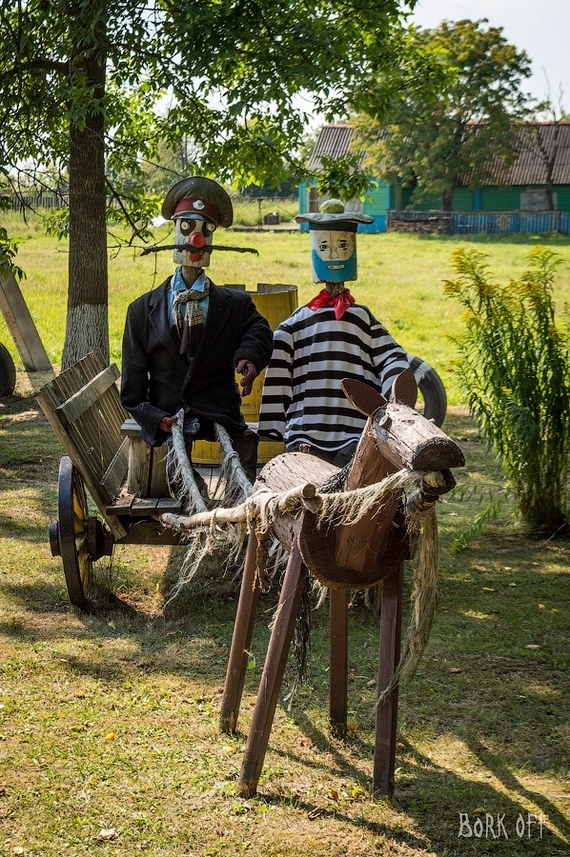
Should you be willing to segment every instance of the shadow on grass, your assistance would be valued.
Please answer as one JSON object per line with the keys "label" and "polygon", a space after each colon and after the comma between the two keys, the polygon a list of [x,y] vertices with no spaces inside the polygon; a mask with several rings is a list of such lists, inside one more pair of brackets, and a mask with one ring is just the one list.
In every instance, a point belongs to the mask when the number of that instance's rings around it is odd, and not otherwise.
{"label": "shadow on grass", "polygon": [[[0,511],[0,538],[16,539],[23,542],[38,544],[47,543],[49,539],[49,528],[47,523],[31,523],[29,519],[24,518]],[[38,501],[42,508],[50,508],[53,504],[53,492],[38,492],[37,497]]]}
{"label": "shadow on grass", "polygon": [[[339,783],[339,790],[333,795],[324,794],[321,803],[304,801],[293,794],[286,797],[271,793],[271,781],[263,779],[254,800],[271,805],[292,805],[314,817],[329,818],[363,829],[392,843],[402,843],[431,851],[435,846],[441,854],[472,853],[476,850],[491,850],[495,853],[521,853],[533,855],[562,855],[567,853],[570,825],[568,820],[546,796],[524,788],[500,758],[481,748],[480,760],[499,782],[497,786],[458,775],[434,762],[407,742],[400,742],[400,749],[406,757],[399,767],[395,793],[391,798],[374,793],[372,784],[350,758],[354,751],[353,742],[344,751],[341,745],[333,746],[324,734],[309,725],[305,731],[321,742],[334,757],[334,766],[271,746],[271,755],[296,762]],[[421,835],[417,837],[402,831],[400,824],[388,824],[368,820],[363,813],[356,815],[356,808],[367,792],[373,799],[407,815]],[[343,786],[346,780],[358,783],[355,799]],[[501,786],[507,788],[512,795],[507,795]],[[349,805],[352,812],[342,810]],[[513,852],[517,846],[523,850]]]}
{"label": "shadow on grass", "polygon": [[[568,822],[553,803],[543,795],[524,788],[498,757],[486,752],[481,753],[480,759],[490,773],[484,776],[495,777],[499,782],[496,786],[472,778],[462,777],[435,763],[407,742],[402,742],[406,758],[399,769],[395,800],[432,842],[439,847],[448,846],[453,839],[457,848],[470,853],[479,846],[483,850],[491,850],[495,853],[511,853],[518,846],[523,854],[563,854],[568,846],[566,839],[570,832]],[[501,786],[506,786],[512,795],[507,795]],[[554,829],[547,829],[549,821]]]}
{"label": "shadow on grass", "polygon": [[[405,741],[401,746],[407,758],[400,766],[394,797],[390,798],[372,792],[372,784],[364,779],[361,772],[340,749],[334,750],[335,768],[272,748],[272,754],[297,761],[329,777],[359,782],[361,790],[357,790],[355,799],[339,785],[339,791],[333,795],[324,794],[321,803],[305,801],[293,795],[286,797],[270,793],[270,782],[263,781],[254,800],[270,805],[292,805],[314,817],[334,819],[385,839],[384,845],[402,844],[443,854],[460,854],[491,850],[495,853],[518,853],[528,855],[562,855],[567,853],[569,830],[568,820],[544,795],[524,789],[499,758],[484,754],[482,759],[490,771],[515,797],[507,795],[500,786],[463,777],[435,763]],[[416,836],[403,830],[400,823],[388,824],[367,819],[364,812],[357,814],[357,807],[366,792],[376,801],[406,815],[420,834]]]}

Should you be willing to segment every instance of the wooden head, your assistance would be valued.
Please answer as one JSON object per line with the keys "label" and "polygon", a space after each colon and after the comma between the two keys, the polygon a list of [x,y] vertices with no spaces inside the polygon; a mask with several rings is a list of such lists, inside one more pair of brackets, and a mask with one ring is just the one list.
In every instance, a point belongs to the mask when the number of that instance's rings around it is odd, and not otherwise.
{"label": "wooden head", "polygon": [[[450,467],[463,466],[464,458],[460,449],[439,428],[412,409],[408,402],[415,404],[417,389],[411,368],[396,379],[393,386],[393,399],[389,402],[371,386],[353,379],[346,379],[340,384],[349,401],[368,418],[346,480],[346,491],[371,485],[404,468],[414,471],[449,471]],[[394,536],[393,525],[400,501],[400,493],[392,492],[370,516],[353,525],[338,527],[335,534],[335,559],[337,564],[360,574],[369,575],[371,569],[379,569],[379,580],[392,569],[394,562],[402,560],[402,540],[398,539],[398,548],[389,556],[389,539]],[[449,491],[455,483],[447,477],[441,483]]]}

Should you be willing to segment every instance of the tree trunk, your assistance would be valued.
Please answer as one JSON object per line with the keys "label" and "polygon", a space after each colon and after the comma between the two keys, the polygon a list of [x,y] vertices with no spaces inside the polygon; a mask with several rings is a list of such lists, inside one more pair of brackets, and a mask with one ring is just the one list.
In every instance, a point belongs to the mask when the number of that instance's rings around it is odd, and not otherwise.
{"label": "tree trunk", "polygon": [[452,209],[453,189],[449,190],[443,191],[442,196],[442,210],[450,213]]}
{"label": "tree trunk", "polygon": [[[104,118],[103,108],[93,107],[84,118],[84,124],[70,123],[69,176],[69,267],[68,302],[65,343],[62,358],[62,369],[67,368],[94,349],[99,347],[107,363],[109,359],[107,244],[106,239],[106,200]],[[86,80],[95,105],[100,104],[105,94],[105,62],[100,54],[88,58],[76,57],[72,62],[72,70]]]}

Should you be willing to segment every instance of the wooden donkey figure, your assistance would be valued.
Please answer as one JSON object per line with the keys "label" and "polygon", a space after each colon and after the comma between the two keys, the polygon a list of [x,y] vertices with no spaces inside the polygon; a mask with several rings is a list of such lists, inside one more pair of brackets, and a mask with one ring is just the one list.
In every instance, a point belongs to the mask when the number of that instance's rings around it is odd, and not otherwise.
{"label": "wooden donkey figure", "polygon": [[[305,489],[302,513],[278,518],[273,522],[273,531],[290,553],[247,742],[238,787],[243,797],[255,794],[264,759],[306,578],[309,571],[330,590],[330,718],[333,731],[342,737],[346,732],[348,665],[347,607],[349,590],[371,587],[383,580],[380,625],[379,695],[389,687],[400,658],[403,564],[410,551],[410,537],[402,504],[402,487],[395,487],[376,496],[365,515],[354,522],[318,527],[318,507],[327,494]],[[365,502],[364,494],[393,474],[411,472],[416,491],[407,503],[426,510],[455,485],[450,468],[465,465],[462,451],[439,428],[412,409],[416,399],[415,382],[410,369],[396,379],[390,403],[369,385],[351,379],[341,382],[346,397],[369,418],[341,490]],[[258,540],[250,535],[222,703],[220,726],[223,732],[235,732],[260,588],[258,570]],[[253,490],[287,491],[296,486],[321,486],[342,476],[338,468],[307,453],[294,452],[275,457],[262,470]],[[395,688],[377,708],[374,762],[374,788],[385,795],[393,792],[397,717],[397,680]]]}

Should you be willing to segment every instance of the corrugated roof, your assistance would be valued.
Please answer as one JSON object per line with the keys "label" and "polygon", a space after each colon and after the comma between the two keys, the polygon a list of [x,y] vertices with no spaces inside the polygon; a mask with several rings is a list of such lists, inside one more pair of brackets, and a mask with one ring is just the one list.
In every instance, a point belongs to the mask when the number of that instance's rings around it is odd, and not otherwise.
{"label": "corrugated roof", "polygon": [[487,186],[491,185],[512,186],[546,185],[547,179],[547,164],[553,161],[552,184],[570,184],[570,122],[551,123],[543,122],[521,127],[516,133],[515,141],[519,154],[512,165],[508,166],[499,158],[492,158],[489,178],[482,183]]}
{"label": "corrugated roof", "polygon": [[[493,158],[490,167],[489,177],[481,183],[485,186],[546,185],[547,167],[545,161],[554,158],[553,183],[558,185],[570,184],[570,122],[549,123],[549,122],[531,124],[516,131],[516,139],[519,155],[511,166],[506,165],[500,158]],[[323,155],[330,157],[341,157],[349,154],[354,129],[349,124],[325,125],[319,135],[309,163],[309,169],[318,169]],[[464,183],[469,184],[467,177]]]}
{"label": "corrugated roof", "polygon": [[353,129],[350,125],[345,124],[325,125],[321,130],[311,156],[308,169],[313,170],[319,169],[321,162],[323,156],[335,158],[343,157],[349,154],[351,141],[354,133]]}

